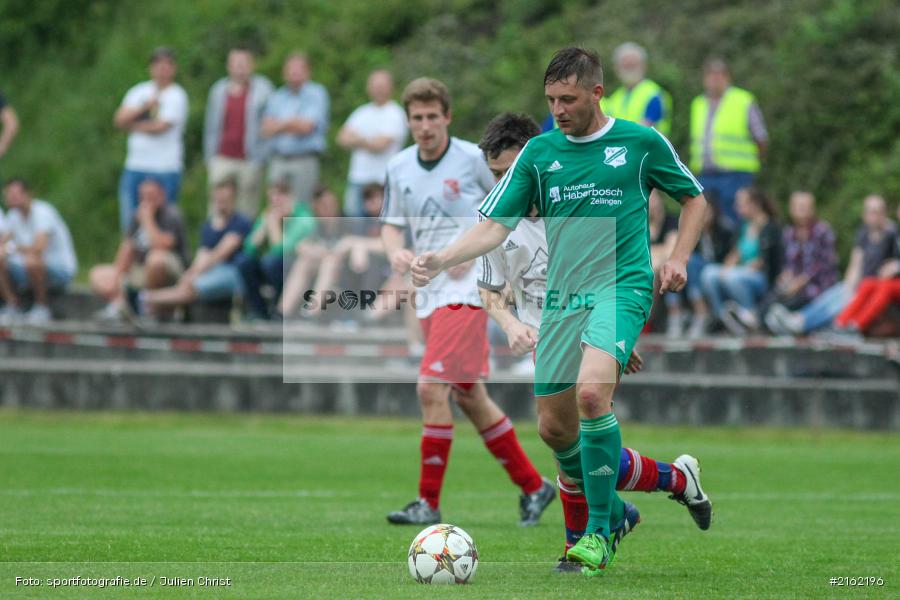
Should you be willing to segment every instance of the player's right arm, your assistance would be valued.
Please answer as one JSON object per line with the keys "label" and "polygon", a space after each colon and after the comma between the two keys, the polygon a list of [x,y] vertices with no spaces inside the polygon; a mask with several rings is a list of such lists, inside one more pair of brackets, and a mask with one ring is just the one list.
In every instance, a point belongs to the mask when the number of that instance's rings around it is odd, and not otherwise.
{"label": "player's right arm", "polygon": [[509,308],[508,293],[510,288],[509,279],[509,266],[506,258],[506,254],[502,247],[498,247],[484,255],[478,264],[478,290],[482,300],[482,305],[488,314],[503,330],[507,336],[509,348],[518,356],[528,353],[535,348],[537,340],[537,332],[531,327],[523,323],[513,315]]}
{"label": "player's right arm", "polygon": [[403,203],[404,198],[399,189],[397,176],[390,171],[394,161],[389,164],[385,188],[385,195],[380,217],[381,225],[381,239],[388,259],[393,270],[400,274],[405,274],[409,269],[414,257],[413,252],[405,247],[405,229],[408,223]]}

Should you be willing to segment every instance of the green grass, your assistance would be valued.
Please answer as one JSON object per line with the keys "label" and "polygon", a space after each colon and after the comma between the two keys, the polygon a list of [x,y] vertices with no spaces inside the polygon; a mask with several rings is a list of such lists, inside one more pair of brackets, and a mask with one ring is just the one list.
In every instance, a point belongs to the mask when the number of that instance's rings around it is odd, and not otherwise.
{"label": "green grass", "polygon": [[[419,424],[413,421],[277,416],[237,416],[0,412],[0,598],[569,598],[576,594],[613,598],[898,597],[900,536],[900,447],[897,436],[843,432],[665,428],[624,424],[625,443],[650,456],[671,459],[685,450],[702,458],[705,486],[716,504],[712,530],[699,532],[683,508],[661,495],[629,494],[641,507],[643,522],[624,543],[614,568],[601,579],[553,575],[549,571],[563,544],[559,502],[552,504],[539,528],[518,529],[516,491],[467,425],[458,423],[442,506],[444,520],[464,527],[475,539],[482,559],[472,586],[422,587],[409,577],[405,563],[407,547],[418,528],[391,527],[383,515],[415,496]],[[76,577],[158,577],[153,587],[90,589],[15,587],[15,577]],[[167,588],[159,586],[159,577],[231,577],[230,588]],[[544,473],[551,474],[552,462],[531,424],[518,425],[521,441]],[[831,588],[827,579],[838,576],[882,576],[883,588]]]}

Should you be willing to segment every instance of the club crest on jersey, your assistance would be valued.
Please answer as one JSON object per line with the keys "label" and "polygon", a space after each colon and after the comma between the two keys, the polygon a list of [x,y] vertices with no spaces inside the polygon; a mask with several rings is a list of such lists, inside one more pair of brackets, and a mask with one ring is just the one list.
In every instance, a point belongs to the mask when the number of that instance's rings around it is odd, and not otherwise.
{"label": "club crest on jersey", "polygon": [[627,148],[623,147],[605,147],[605,156],[604,163],[615,168],[626,164],[626,158]]}
{"label": "club crest on jersey", "polygon": [[460,199],[460,187],[459,180],[455,179],[445,179],[443,182],[443,191],[444,199],[448,201],[454,201]]}

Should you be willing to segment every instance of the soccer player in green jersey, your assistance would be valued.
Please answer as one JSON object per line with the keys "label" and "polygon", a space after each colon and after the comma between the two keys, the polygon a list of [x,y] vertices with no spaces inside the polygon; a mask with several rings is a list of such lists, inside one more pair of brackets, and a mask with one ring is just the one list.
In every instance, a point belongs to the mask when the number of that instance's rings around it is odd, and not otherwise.
{"label": "soccer player in green jersey", "polygon": [[479,212],[487,218],[443,250],[424,253],[412,262],[413,283],[423,286],[444,269],[485,254],[502,242],[535,205],[545,222],[549,249],[548,283],[537,346],[535,392],[541,407],[540,435],[553,450],[562,469],[583,488],[589,509],[587,533],[568,553],[569,559],[583,563],[587,575],[601,574],[613,558],[618,540],[610,537],[610,523],[621,519],[622,501],[615,492],[622,438],[612,407],[615,388],[651,308],[654,280],[649,251],[648,195],[655,187],[682,202],[678,236],[672,255],[660,269],[661,292],[679,292],[686,282],[686,263],[699,238],[706,204],[700,184],[683,164],[667,139],[654,129],[605,116],[598,105],[604,91],[601,64],[596,53],[577,47],[557,51],[547,68],[544,79],[545,96],[559,128],[529,140],[508,172],[481,204]]}

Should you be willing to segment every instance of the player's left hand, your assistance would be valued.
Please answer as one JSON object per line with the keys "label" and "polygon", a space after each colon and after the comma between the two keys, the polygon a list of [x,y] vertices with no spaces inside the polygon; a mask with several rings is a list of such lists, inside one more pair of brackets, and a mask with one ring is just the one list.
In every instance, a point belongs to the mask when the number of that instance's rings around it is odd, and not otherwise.
{"label": "player's left hand", "polygon": [[624,371],[625,374],[634,374],[640,371],[643,367],[643,360],[640,354],[635,350],[633,350],[626,364]]}
{"label": "player's left hand", "polygon": [[442,271],[443,267],[439,258],[435,252],[427,252],[415,258],[414,258],[410,266],[412,283],[417,287],[424,287]]}
{"label": "player's left hand", "polygon": [[662,266],[660,270],[660,293],[664,294],[667,292],[678,292],[683,289],[687,281],[686,264],[680,260],[668,259]]}

